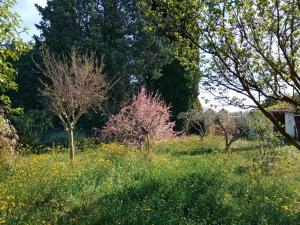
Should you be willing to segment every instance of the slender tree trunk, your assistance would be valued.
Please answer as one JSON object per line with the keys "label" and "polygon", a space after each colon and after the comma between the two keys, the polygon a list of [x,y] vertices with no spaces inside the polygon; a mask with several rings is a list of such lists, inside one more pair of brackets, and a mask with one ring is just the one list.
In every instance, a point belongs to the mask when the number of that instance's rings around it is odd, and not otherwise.
{"label": "slender tree trunk", "polygon": [[224,138],[226,139],[225,150],[225,151],[229,151],[231,145],[234,141],[234,139],[231,139],[229,142],[229,138],[227,134],[226,136],[228,138]]}
{"label": "slender tree trunk", "polygon": [[225,151],[228,151],[230,146],[229,142],[229,138],[226,132],[225,131],[224,137],[225,135]]}
{"label": "slender tree trunk", "polygon": [[204,127],[203,129],[202,125],[200,125],[200,137],[201,141],[203,141],[204,135]]}
{"label": "slender tree trunk", "polygon": [[225,142],[225,149],[223,150],[228,151],[231,145],[234,141],[234,136],[233,139],[230,140],[229,134],[228,133],[226,129],[221,122],[220,124],[219,124],[224,134]]}
{"label": "slender tree trunk", "polygon": [[148,133],[146,136],[146,140],[147,154],[147,158],[150,162],[152,159],[152,155],[150,143],[150,138]]}
{"label": "slender tree trunk", "polygon": [[74,138],[74,135],[73,128],[68,128],[67,133],[68,131],[68,142],[69,148],[70,160],[72,160],[74,158],[75,154]]}
{"label": "slender tree trunk", "polygon": [[224,133],[225,143],[225,150],[227,151],[228,150],[230,146],[229,141],[229,136],[226,130],[221,123],[221,127]]}

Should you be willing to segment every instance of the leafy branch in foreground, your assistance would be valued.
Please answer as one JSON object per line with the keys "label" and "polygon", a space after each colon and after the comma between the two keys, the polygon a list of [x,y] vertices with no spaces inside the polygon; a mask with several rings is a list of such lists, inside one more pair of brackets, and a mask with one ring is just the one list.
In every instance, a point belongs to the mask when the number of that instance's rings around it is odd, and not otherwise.
{"label": "leafy branch in foreground", "polygon": [[[263,104],[261,100],[270,99],[291,104],[296,108],[300,106],[300,102],[294,98],[292,92],[299,96],[300,92],[300,68],[298,64],[300,53],[300,0],[254,1],[252,0],[234,1],[218,0],[214,1],[192,0],[172,0],[168,1],[160,0],[155,1],[149,0],[141,1],[150,8],[148,16],[152,21],[152,25],[160,28],[160,30],[179,40],[186,40],[200,48],[202,55],[201,62],[204,66],[202,71],[206,78],[203,82],[208,90],[217,98],[233,105],[245,108],[257,108],[269,119],[280,133],[291,143],[300,150],[300,143],[292,136],[287,133],[283,125],[278,120]],[[229,90],[239,94],[233,97],[227,94]],[[252,103],[248,104],[244,99],[250,99]]]}
{"label": "leafy branch in foreground", "polygon": [[0,3],[0,100],[8,107],[10,107],[11,102],[9,98],[5,93],[9,90],[17,90],[17,85],[15,82],[15,77],[17,73],[15,68],[13,67],[12,62],[18,59],[26,50],[30,47],[24,43],[20,36],[21,32],[26,32],[26,29],[20,26],[21,21],[20,16],[16,13],[11,11],[14,6],[17,0],[1,0]]}

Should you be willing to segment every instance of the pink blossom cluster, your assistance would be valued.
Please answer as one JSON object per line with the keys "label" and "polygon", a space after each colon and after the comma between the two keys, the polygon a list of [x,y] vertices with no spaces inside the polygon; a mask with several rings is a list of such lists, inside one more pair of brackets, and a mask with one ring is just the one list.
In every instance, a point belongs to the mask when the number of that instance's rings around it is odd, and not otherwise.
{"label": "pink blossom cluster", "polygon": [[152,140],[159,140],[172,137],[176,134],[173,130],[175,123],[170,121],[170,108],[161,98],[159,94],[148,93],[143,87],[136,96],[135,95],[129,104],[122,108],[120,112],[116,115],[111,116],[109,120],[103,130],[102,135],[106,138],[110,140],[114,140],[119,141],[126,144],[131,144],[135,146],[140,147],[145,144],[146,138],[150,138]]}

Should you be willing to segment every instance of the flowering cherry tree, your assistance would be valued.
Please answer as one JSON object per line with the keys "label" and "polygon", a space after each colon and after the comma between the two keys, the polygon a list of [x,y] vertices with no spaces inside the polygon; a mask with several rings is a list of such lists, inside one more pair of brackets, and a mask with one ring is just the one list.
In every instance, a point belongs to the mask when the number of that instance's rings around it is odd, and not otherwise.
{"label": "flowering cherry tree", "polygon": [[159,94],[148,93],[143,87],[138,94],[134,97],[129,104],[122,108],[119,114],[111,116],[108,122],[102,132],[103,136],[108,139],[112,139],[127,144],[131,144],[138,147],[143,147],[145,144],[147,151],[147,157],[151,159],[151,151],[150,146],[152,140],[158,140],[173,137],[176,133],[172,130],[176,123],[170,121],[170,108],[161,98]]}

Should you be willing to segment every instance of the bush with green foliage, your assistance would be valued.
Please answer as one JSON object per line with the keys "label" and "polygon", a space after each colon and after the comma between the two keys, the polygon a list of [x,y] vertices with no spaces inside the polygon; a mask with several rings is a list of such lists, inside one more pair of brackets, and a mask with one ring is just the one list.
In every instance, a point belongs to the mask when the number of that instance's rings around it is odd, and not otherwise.
{"label": "bush with green foliage", "polygon": [[250,112],[248,116],[249,139],[255,141],[258,145],[258,155],[252,159],[260,166],[267,167],[274,164],[277,160],[277,156],[278,152],[277,152],[276,148],[283,145],[284,141],[282,136],[274,131],[274,127],[272,123],[259,111],[255,110]]}
{"label": "bush with green foliage", "polygon": [[277,147],[278,145],[282,145],[283,142],[280,138],[280,134],[279,134],[274,131],[274,127],[271,121],[263,115],[260,111],[256,110],[254,110],[249,113],[247,117],[247,124],[249,131],[249,139],[258,141],[262,146],[268,148]]}
{"label": "bush with green foliage", "polygon": [[194,133],[194,132],[200,135],[201,139],[202,140],[204,136],[206,128],[207,128],[207,115],[209,115],[205,113],[206,111],[201,110],[203,109],[191,109],[187,111],[179,113],[177,117],[178,119],[183,121],[183,132],[188,133]]}

